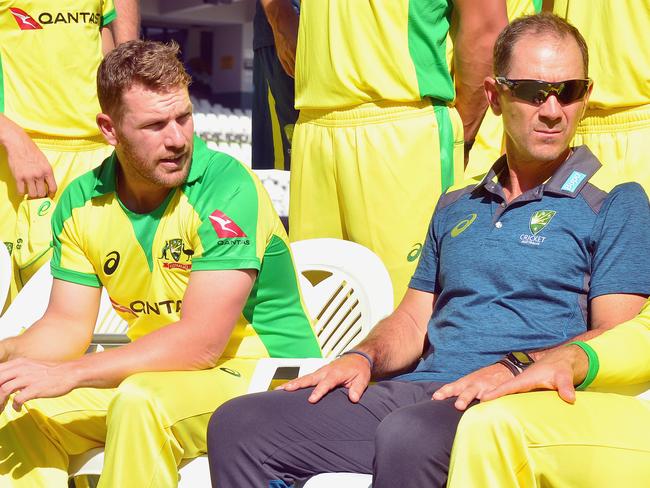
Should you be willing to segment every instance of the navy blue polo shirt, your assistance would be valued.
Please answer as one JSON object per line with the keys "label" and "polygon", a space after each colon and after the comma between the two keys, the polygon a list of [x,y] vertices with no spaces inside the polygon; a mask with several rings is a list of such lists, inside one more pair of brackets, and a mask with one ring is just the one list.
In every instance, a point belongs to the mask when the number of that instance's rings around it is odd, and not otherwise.
{"label": "navy blue polo shirt", "polygon": [[418,266],[410,283],[411,288],[439,295],[428,327],[429,349],[414,371],[398,378],[403,380],[450,381],[494,362],[510,351],[531,350],[557,345],[587,330],[589,300],[600,295],[624,293],[650,295],[650,209],[645,191],[637,183],[625,183],[605,192],[588,182],[602,165],[585,145],[577,148],[548,181],[507,203],[497,175],[507,170],[505,157],[501,158],[478,184],[474,181],[451,190],[441,197],[435,210]]}

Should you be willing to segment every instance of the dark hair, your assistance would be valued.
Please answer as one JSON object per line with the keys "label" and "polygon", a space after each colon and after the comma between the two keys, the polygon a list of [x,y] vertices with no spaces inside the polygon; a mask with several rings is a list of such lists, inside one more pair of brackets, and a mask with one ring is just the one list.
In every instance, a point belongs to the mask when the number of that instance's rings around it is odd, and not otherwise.
{"label": "dark hair", "polygon": [[494,46],[493,67],[495,76],[506,76],[510,68],[512,51],[517,41],[527,35],[550,35],[561,39],[572,37],[576,42],[582,54],[584,75],[588,77],[588,49],[585,39],[575,27],[560,17],[551,13],[541,13],[517,18],[512,22],[499,34]]}
{"label": "dark hair", "polygon": [[97,89],[99,102],[103,112],[115,117],[121,116],[122,108],[122,94],[136,84],[158,91],[164,91],[178,87],[188,87],[191,79],[178,57],[179,48],[176,43],[165,44],[153,41],[139,40],[133,40],[120,45],[106,55],[98,68],[97,81]]}

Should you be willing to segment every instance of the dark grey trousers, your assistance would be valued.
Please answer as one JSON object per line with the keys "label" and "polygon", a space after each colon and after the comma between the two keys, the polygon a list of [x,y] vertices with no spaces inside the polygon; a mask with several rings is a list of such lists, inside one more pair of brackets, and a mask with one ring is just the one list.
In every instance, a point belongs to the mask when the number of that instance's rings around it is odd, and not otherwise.
{"label": "dark grey trousers", "polygon": [[211,418],[208,430],[208,453],[213,487],[224,488],[287,486],[322,472],[344,472],[373,473],[373,488],[445,487],[451,449],[457,426],[462,414],[453,407],[453,400],[431,401],[431,395],[442,383],[386,381],[369,386],[358,404],[350,403],[345,389],[335,389],[314,405],[307,402],[311,389],[294,392],[275,391],[243,396],[232,400],[220,407]]}

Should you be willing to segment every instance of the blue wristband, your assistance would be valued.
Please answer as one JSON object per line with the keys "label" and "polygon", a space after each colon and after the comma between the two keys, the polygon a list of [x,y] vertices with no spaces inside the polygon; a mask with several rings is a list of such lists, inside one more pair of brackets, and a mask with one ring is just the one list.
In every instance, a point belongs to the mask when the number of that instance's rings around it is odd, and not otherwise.
{"label": "blue wristband", "polygon": [[342,353],[337,356],[339,358],[345,355],[351,354],[355,354],[359,355],[363,357],[368,361],[370,367],[371,373],[374,367],[374,362],[370,356],[366,353],[358,350],[350,350]]}

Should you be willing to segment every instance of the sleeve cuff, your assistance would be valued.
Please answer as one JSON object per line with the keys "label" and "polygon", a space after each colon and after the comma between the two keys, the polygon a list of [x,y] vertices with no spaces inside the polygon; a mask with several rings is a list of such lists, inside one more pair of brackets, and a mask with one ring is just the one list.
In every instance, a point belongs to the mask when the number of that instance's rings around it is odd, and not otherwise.
{"label": "sleeve cuff", "polygon": [[84,273],[61,268],[55,265],[51,265],[52,276],[57,279],[82,285],[100,288],[102,285],[97,275]]}
{"label": "sleeve cuff", "polygon": [[102,16],[101,24],[101,28],[106,26],[115,20],[117,16],[117,13],[115,9],[114,9]]}
{"label": "sleeve cuff", "polygon": [[213,271],[222,270],[245,269],[254,269],[259,271],[260,267],[261,267],[259,259],[255,258],[241,259],[226,258],[228,259],[210,258],[203,258],[199,259],[193,260],[192,265],[192,271]]}

